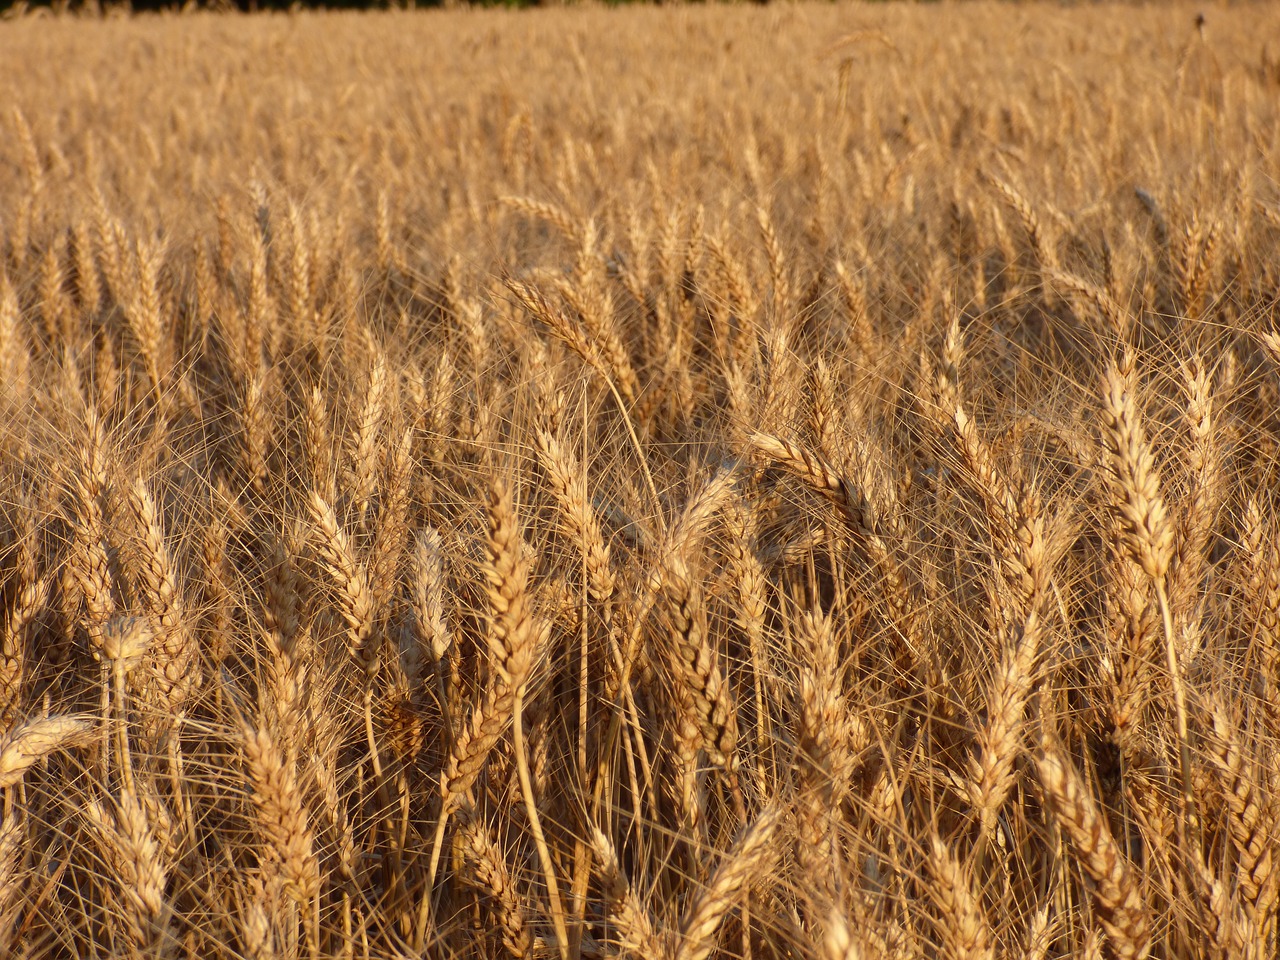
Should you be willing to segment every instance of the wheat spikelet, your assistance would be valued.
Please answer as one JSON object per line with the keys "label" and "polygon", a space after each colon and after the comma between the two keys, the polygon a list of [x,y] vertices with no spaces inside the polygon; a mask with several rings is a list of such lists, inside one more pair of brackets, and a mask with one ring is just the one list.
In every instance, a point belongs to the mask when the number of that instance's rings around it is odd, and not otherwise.
{"label": "wheat spikelet", "polygon": [[819,358],[818,362],[811,368],[808,379],[812,401],[810,416],[810,425],[819,449],[828,452],[832,451],[837,441],[836,431],[837,407],[835,395],[836,386],[830,369],[824,358]]}
{"label": "wheat spikelet", "polygon": [[311,719],[311,688],[310,665],[301,641],[297,599],[298,584],[295,569],[282,542],[278,540],[273,544],[270,570],[267,582],[265,619],[267,628],[266,649],[269,656],[266,666],[267,683],[271,694],[270,700],[278,720],[278,730],[282,732],[301,731]]}
{"label": "wheat spikelet", "polygon": [[16,592],[12,603],[7,611],[0,640],[0,725],[9,726],[21,708],[29,659],[28,635],[36,618],[44,608],[49,595],[50,579],[40,575],[37,568],[37,556],[39,532],[35,526],[33,504],[24,501],[19,507],[22,517],[16,569]]}
{"label": "wheat spikelet", "polygon": [[250,891],[247,896],[241,895],[239,909],[240,918],[239,932],[246,956],[258,960],[274,960],[278,956],[275,944],[275,929],[270,915],[270,898],[260,877],[251,877],[247,885]]}
{"label": "wheat spikelet", "polygon": [[1223,495],[1221,458],[1215,447],[1215,429],[1211,381],[1202,359],[1196,355],[1180,371],[1187,402],[1184,417],[1191,439],[1187,468],[1191,485],[1185,508],[1177,522],[1174,554],[1171,563],[1169,594],[1171,607],[1178,611],[1194,609],[1207,564],[1205,556]]}
{"label": "wheat spikelet", "polygon": [[1175,529],[1167,515],[1154,458],[1147,443],[1134,399],[1133,358],[1127,355],[1123,369],[1112,362],[1104,377],[1104,438],[1109,456],[1106,464],[1112,481],[1112,506],[1120,526],[1123,547],[1154,583],[1164,623],[1167,665],[1175,706],[1180,755],[1184,828],[1196,829],[1185,685],[1169,603],[1166,579],[1173,556]]}
{"label": "wheat spikelet", "polygon": [[1253,621],[1256,625],[1258,640],[1256,644],[1264,676],[1272,683],[1280,683],[1280,563],[1276,562],[1278,551],[1274,524],[1266,521],[1257,498],[1252,496],[1246,504],[1243,519],[1243,542],[1246,573],[1244,586]]}
{"label": "wheat spikelet", "polygon": [[136,248],[136,275],[132,289],[136,292],[129,302],[128,316],[130,327],[137,340],[152,386],[158,390],[161,384],[162,368],[167,360],[162,329],[161,306],[159,288],[159,273],[164,251],[158,245],[139,242]]}
{"label": "wheat spikelet", "polygon": [[289,226],[290,246],[288,289],[288,314],[300,341],[306,343],[315,337],[315,314],[313,306],[313,259],[307,232],[298,206],[291,202],[288,208],[287,218]]}
{"label": "wheat spikelet", "polygon": [[142,617],[116,616],[105,624],[102,631],[101,656],[109,661],[130,664],[142,658],[150,649],[155,639],[155,633],[148,620]]}
{"label": "wheat spikelet", "polygon": [[759,301],[754,292],[745,267],[735,258],[721,239],[713,235],[707,237],[706,242],[713,259],[717,266],[721,283],[727,292],[729,301],[736,313],[738,321],[744,328],[755,316],[759,308]]}
{"label": "wheat spikelet", "polygon": [[967,481],[981,498],[1009,598],[1003,602],[1001,657],[986,690],[987,715],[977,734],[977,755],[970,761],[970,796],[986,839],[994,831],[995,819],[1012,785],[1012,768],[1019,750],[1025,703],[1034,683],[1043,629],[1042,608],[1050,574],[1048,537],[1036,492],[1013,480],[996,462],[995,456],[969,416],[962,401],[959,373],[961,355],[958,318],[953,314],[943,352],[943,365],[937,379],[940,410],[948,416],[949,432]]}
{"label": "wheat spikelet", "polygon": [[1004,643],[1004,650],[987,692],[987,717],[977,736],[978,753],[971,761],[969,774],[972,802],[986,837],[995,829],[996,817],[1012,786],[1014,765],[1020,752],[1026,699],[1035,681],[1043,627],[1037,615],[1033,614],[1022,625],[1012,628]]}
{"label": "wheat spikelet", "polygon": [[1212,712],[1213,736],[1210,740],[1211,756],[1223,783],[1229,832],[1236,854],[1240,891],[1250,910],[1257,943],[1263,944],[1274,925],[1277,904],[1280,900],[1280,871],[1276,865],[1278,819],[1275,801],[1268,788],[1262,786],[1262,778],[1247,764],[1233,724],[1219,702]]}
{"label": "wheat spikelet", "polygon": [[1025,617],[1038,603],[1047,585],[1047,550],[1045,525],[1040,515],[1039,498],[1034,490],[1010,480],[997,465],[992,453],[958,399],[953,409],[954,437],[963,462],[983,500],[993,533],[1001,546],[1000,561],[1008,584],[1015,598],[1013,617]]}
{"label": "wheat spikelet", "polygon": [[1250,922],[1243,916],[1236,898],[1232,897],[1227,887],[1201,863],[1192,868],[1197,875],[1200,913],[1209,944],[1206,953],[1210,956],[1224,958],[1249,955],[1255,945],[1245,943],[1242,934]]}
{"label": "wheat spikelet", "polygon": [[830,618],[812,611],[804,613],[798,625],[798,645],[803,655],[799,671],[796,746],[802,793],[797,820],[797,857],[814,881],[827,885],[827,898],[834,897],[839,880],[835,827],[857,763],[869,740],[864,725],[852,715],[842,692],[842,676],[839,647]]}
{"label": "wheat spikelet", "polygon": [[24,112],[15,104],[10,111],[10,118],[15,128],[21,151],[21,163],[31,195],[38,196],[43,193],[45,188],[45,172],[33,132]]}
{"label": "wheat spikelet", "polygon": [[536,653],[537,631],[528,597],[528,565],[523,555],[515,514],[508,487],[501,481],[494,481],[489,490],[487,561],[485,572],[492,624],[487,637],[492,666],[502,683],[514,690],[527,680]]}
{"label": "wheat spikelet", "polygon": [[859,495],[829,462],[801,446],[781,438],[756,432],[749,439],[750,445],[763,455],[781,464],[828,498],[840,508],[856,532],[873,533],[868,516],[870,504],[865,497]]}
{"label": "wheat spikelet", "polygon": [[593,827],[591,836],[594,849],[601,862],[601,876],[607,893],[610,919],[619,929],[621,949],[631,955],[665,960],[671,953],[666,937],[656,930],[652,919],[623,874],[615,848],[609,838],[597,827]]}
{"label": "wheat spikelet", "polygon": [[572,288],[560,287],[561,296],[569,292],[573,309],[580,322],[576,323],[565,311],[553,305],[546,295],[533,287],[513,279],[507,279],[507,287],[530,316],[546,326],[551,333],[568,347],[618,391],[622,400],[630,403],[635,400],[638,387],[636,375],[624,348],[596,312],[574,295]]}
{"label": "wheat spikelet", "polygon": [[549,223],[559,231],[565,239],[571,242],[577,239],[581,233],[579,225],[572,215],[553,203],[537,200],[527,197],[508,195],[499,198],[499,202],[527,216]]}
{"label": "wheat spikelet", "polygon": [[15,939],[16,924],[24,897],[20,897],[24,870],[22,861],[27,839],[25,825],[16,814],[9,814],[0,823],[0,949],[11,950]]}
{"label": "wheat spikelet", "polygon": [[1216,219],[1207,227],[1195,216],[1186,227],[1181,238],[1181,255],[1176,262],[1177,279],[1183,309],[1188,319],[1195,320],[1201,316],[1203,299],[1212,274],[1220,231],[1220,224]]}
{"label": "wheat spikelet", "polygon": [[444,659],[452,643],[452,638],[445,618],[444,605],[444,576],[442,550],[442,539],[439,532],[433,528],[426,528],[418,533],[415,541],[414,558],[414,588],[413,597],[414,611],[419,632],[437,663]]}
{"label": "wheat spikelet", "polygon": [[239,410],[241,420],[243,465],[246,474],[259,495],[265,494],[268,475],[267,459],[271,427],[265,405],[265,374],[259,371],[245,384]]}
{"label": "wheat spikelet", "polygon": [[504,684],[473,707],[465,725],[456,731],[445,766],[440,775],[439,787],[447,812],[456,809],[481,772],[492,748],[509,727],[511,720],[510,711],[514,693]]}
{"label": "wheat spikelet", "polygon": [[610,551],[604,537],[598,516],[588,496],[585,473],[574,454],[556,438],[545,430],[539,429],[535,436],[540,461],[549,478],[560,509],[574,540],[581,545],[589,594],[597,604],[608,604],[617,585],[611,568]]}
{"label": "wheat spikelet", "polygon": [[1140,735],[1144,710],[1149,700],[1153,681],[1152,656],[1156,647],[1158,627],[1155,622],[1159,616],[1150,597],[1149,581],[1139,566],[1126,555],[1115,558],[1109,573],[1106,607],[1107,625],[1111,650],[1101,665],[1107,684],[1112,738],[1125,754],[1132,755],[1140,749]]}
{"label": "wheat spikelet", "polygon": [[1106,331],[1123,342],[1128,341],[1134,320],[1128,310],[1104,289],[1076,275],[1059,270],[1049,271],[1049,277],[1053,283],[1080,300],[1087,301],[1104,318]]}
{"label": "wheat spikelet", "polygon": [[861,960],[863,953],[860,945],[855,938],[849,922],[839,908],[833,906],[829,912],[824,928],[824,934],[822,944],[822,955],[825,960]]}
{"label": "wheat spikelet", "polygon": [[710,525],[715,517],[730,500],[737,481],[737,472],[735,464],[729,463],[718,468],[687,502],[680,515],[671,526],[661,547],[660,554],[663,558],[684,555],[694,550],[705,536]]}
{"label": "wheat spikelet", "polygon": [[486,638],[495,680],[484,699],[475,706],[466,725],[457,733],[439,783],[448,810],[474,782],[494,745],[509,725],[517,691],[527,680],[537,653],[541,629],[535,622],[527,591],[528,568],[521,551],[510,494],[504,482],[496,479],[490,486],[487,516],[489,527],[485,572],[491,619]]}
{"label": "wheat spikelet", "polygon": [[318,385],[313,385],[308,395],[305,419],[305,449],[310,485],[331,501],[334,497],[334,477],[331,471],[332,458],[332,439],[329,428],[329,413],[324,393]]}
{"label": "wheat spikelet", "polygon": [[385,477],[382,485],[379,508],[373,522],[373,545],[367,565],[369,580],[376,605],[381,608],[386,606],[396,589],[400,563],[404,553],[408,534],[411,493],[411,471],[412,431],[407,428],[398,433],[385,456]]}
{"label": "wheat spikelet", "polygon": [[768,602],[765,571],[759,556],[754,534],[756,515],[740,501],[734,501],[725,515],[729,538],[727,548],[737,601],[734,607],[734,616],[746,635],[753,681],[757,722],[756,734],[759,763],[763,764],[770,751],[770,710],[767,701],[773,676],[770,653],[765,644],[765,628]]}
{"label": "wheat spikelet", "polygon": [[375,486],[377,458],[375,447],[378,441],[387,404],[389,374],[385,358],[379,350],[374,356],[364,400],[359,412],[351,440],[349,487],[355,504],[357,517],[363,522]]}
{"label": "wheat spikelet", "polygon": [[[260,222],[258,228],[249,232],[249,288],[247,308],[237,319],[238,328],[235,332],[231,346],[233,362],[237,363],[242,376],[249,377],[263,365],[265,336],[275,328],[275,302],[270,292],[269,275],[269,237],[265,236]],[[260,202],[259,211],[266,209]]]}
{"label": "wheat spikelet", "polygon": [[30,361],[30,355],[18,299],[7,273],[0,267],[0,362],[11,375],[10,388],[21,391],[26,382]]}
{"label": "wheat spikelet", "polygon": [[638,379],[626,348],[617,331],[612,300],[606,292],[576,286],[562,279],[555,284],[557,292],[581,322],[589,342],[604,364],[609,375],[625,399],[633,402],[638,393]]}
{"label": "wheat spikelet", "polygon": [[882,581],[884,597],[903,638],[908,657],[914,660],[918,641],[919,622],[915,612],[916,600],[896,552],[887,536],[901,540],[905,533],[898,518],[891,512],[883,511],[868,493],[868,483],[856,488],[824,459],[797,444],[770,435],[757,433],[750,437],[749,443],[758,452],[780,463],[834,503],[853,534],[858,537]]}
{"label": "wheat spikelet", "polygon": [[76,227],[72,228],[72,261],[76,283],[76,297],[83,316],[95,316],[102,306],[102,282],[93,253],[93,237],[92,228],[88,220],[76,220]]}
{"label": "wheat spikelet", "polygon": [[47,248],[41,262],[40,285],[41,317],[50,342],[64,341],[69,342],[76,336],[70,328],[73,307],[65,290],[63,263],[65,252],[65,240],[61,236]]}
{"label": "wheat spikelet", "polygon": [[108,493],[108,480],[106,471],[104,430],[96,413],[90,408],[86,413],[87,442],[81,449],[80,471],[73,476],[74,506],[77,548],[70,567],[85,602],[85,627],[91,650],[97,653],[101,647],[103,626],[113,615],[115,607],[106,541],[106,530],[103,509]]}
{"label": "wheat spikelet", "polygon": [[984,171],[985,180],[999,193],[1001,197],[1017,215],[1026,232],[1033,252],[1039,264],[1051,271],[1060,267],[1055,243],[1029,200],[1019,191],[1007,182],[989,171]]}
{"label": "wheat spikelet", "polygon": [[1045,960],[1053,941],[1054,929],[1050,908],[1046,905],[1038,909],[1032,916],[1028,926],[1024,956],[1028,960]]}
{"label": "wheat spikelet", "polygon": [[774,316],[780,318],[789,315],[792,296],[785,257],[768,209],[764,206],[757,206],[756,218],[760,233],[765,246],[769,267],[769,277],[773,292],[772,309]]}

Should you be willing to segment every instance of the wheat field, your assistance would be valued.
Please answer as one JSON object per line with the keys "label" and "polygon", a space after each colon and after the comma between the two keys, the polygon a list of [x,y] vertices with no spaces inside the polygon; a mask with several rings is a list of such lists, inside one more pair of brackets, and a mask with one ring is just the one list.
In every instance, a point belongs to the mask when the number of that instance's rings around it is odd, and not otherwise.
{"label": "wheat field", "polygon": [[1280,880],[1280,47],[1276,5],[1160,6],[835,4],[270,15],[12,15],[0,36],[0,957],[337,958],[1197,958],[1275,957]]}

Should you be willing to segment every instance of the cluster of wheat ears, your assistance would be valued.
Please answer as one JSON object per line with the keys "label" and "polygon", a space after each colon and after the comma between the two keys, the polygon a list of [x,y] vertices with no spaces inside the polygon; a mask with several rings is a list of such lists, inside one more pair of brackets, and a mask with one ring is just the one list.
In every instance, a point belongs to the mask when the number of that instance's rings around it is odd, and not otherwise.
{"label": "cluster of wheat ears", "polygon": [[1280,331],[1280,72],[1258,37],[1280,36],[1276,7],[1215,8],[1199,31],[1191,7],[797,6],[429,14],[16,18],[0,27],[0,847],[0,957],[488,958],[1222,958],[1275,956],[1280,888]]}

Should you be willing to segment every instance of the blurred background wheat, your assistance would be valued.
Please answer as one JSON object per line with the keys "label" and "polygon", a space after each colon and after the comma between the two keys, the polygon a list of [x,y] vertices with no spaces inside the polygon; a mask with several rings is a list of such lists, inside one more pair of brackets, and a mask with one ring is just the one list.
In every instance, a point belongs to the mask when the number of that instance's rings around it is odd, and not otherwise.
{"label": "blurred background wheat", "polygon": [[800,5],[422,14],[18,18],[0,26],[0,693],[0,955],[22,957],[996,958],[1274,957],[1280,884],[1280,524],[1276,465],[1280,435],[1280,70],[1263,38],[1280,36],[1276,6],[1163,7]]}

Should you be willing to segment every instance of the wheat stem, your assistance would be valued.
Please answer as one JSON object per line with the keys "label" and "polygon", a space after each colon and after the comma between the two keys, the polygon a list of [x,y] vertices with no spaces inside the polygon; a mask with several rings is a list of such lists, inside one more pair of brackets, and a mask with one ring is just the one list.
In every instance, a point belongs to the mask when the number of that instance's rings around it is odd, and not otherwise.
{"label": "wheat stem", "polygon": [[521,687],[516,693],[513,709],[513,730],[514,750],[522,793],[531,831],[543,870],[561,960],[569,960],[569,941],[563,905],[554,866],[541,824],[533,791],[523,728],[523,703],[525,690]]}

